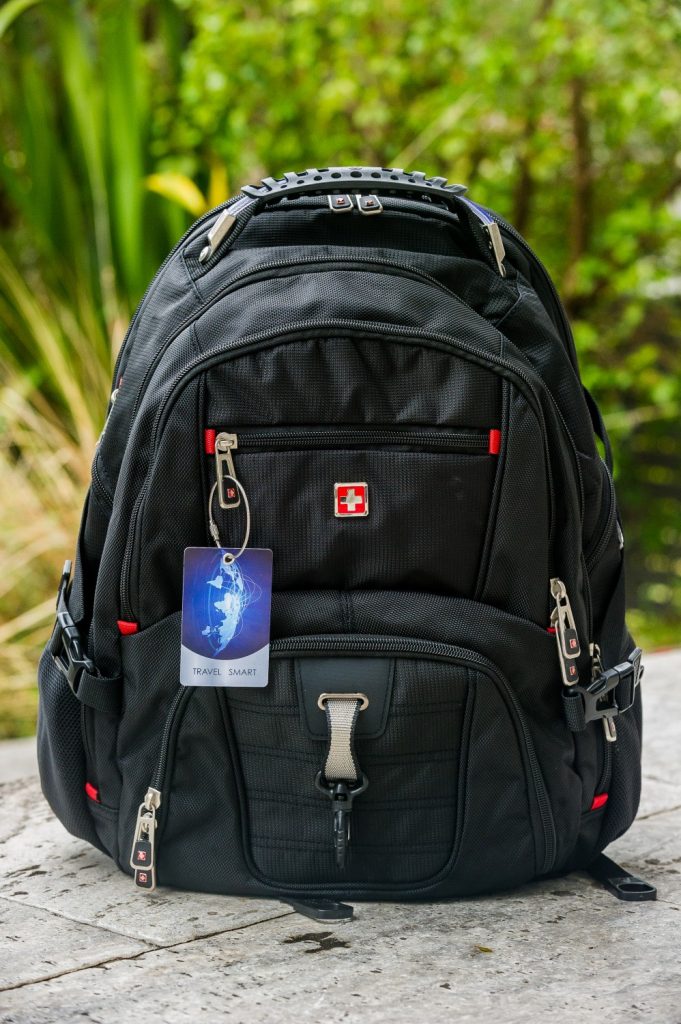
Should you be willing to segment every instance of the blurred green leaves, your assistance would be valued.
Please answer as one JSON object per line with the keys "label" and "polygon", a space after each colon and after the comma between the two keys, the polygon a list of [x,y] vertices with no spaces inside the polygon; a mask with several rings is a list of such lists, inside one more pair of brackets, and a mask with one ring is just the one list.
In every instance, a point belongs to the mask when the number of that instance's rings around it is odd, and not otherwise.
{"label": "blurred green leaves", "polygon": [[[0,592],[2,672],[27,687],[51,611],[47,595],[61,556],[70,552],[91,452],[105,407],[112,363],[135,304],[168,250],[194,217],[262,175],[333,163],[394,164],[468,183],[475,198],[511,219],[541,255],[555,279],[572,319],[586,382],[602,404],[616,444],[618,483],[630,556],[630,595],[634,622],[656,641],[681,640],[681,6],[673,0],[476,0],[383,0],[259,0],[97,0],[9,0],[0,9],[0,485],[10,497],[0,515],[0,555],[10,568]],[[49,486],[31,448],[39,432],[56,483]],[[44,618],[26,611],[27,593]]]}

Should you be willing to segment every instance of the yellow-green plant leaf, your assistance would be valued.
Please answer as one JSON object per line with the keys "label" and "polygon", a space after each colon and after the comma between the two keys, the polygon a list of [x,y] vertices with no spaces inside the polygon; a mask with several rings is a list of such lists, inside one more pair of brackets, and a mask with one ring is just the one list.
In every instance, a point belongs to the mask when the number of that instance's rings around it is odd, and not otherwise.
{"label": "yellow-green plant leaf", "polygon": [[27,9],[41,0],[9,0],[0,10],[0,38],[13,22],[18,17]]}
{"label": "yellow-green plant leaf", "polygon": [[149,190],[162,196],[176,203],[197,217],[204,213],[208,208],[208,204],[203,194],[191,179],[180,173],[166,172],[149,175],[145,180],[146,185]]}

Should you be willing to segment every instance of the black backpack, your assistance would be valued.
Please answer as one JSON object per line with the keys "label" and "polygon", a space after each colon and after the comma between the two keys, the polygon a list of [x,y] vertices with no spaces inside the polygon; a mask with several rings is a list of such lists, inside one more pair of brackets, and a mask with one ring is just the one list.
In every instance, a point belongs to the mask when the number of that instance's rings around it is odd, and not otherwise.
{"label": "black backpack", "polygon": [[[136,311],[119,356],[107,419],[95,456],[78,539],[73,580],[68,562],[59,587],[56,625],[39,665],[39,763],[44,796],[68,830],[108,854],[143,889],[157,884],[218,893],[279,897],[320,918],[348,914],[338,899],[428,899],[486,893],[577,868],[590,869],[622,898],[654,898],[654,890],[598,854],[634,820],[640,792],[641,654],[624,625],[623,537],[614,493],[609,442],[597,406],[582,385],[567,317],[546,271],[516,230],[442,178],[385,168],[338,166],[267,178],[196,222],[166,259]],[[186,548],[241,548],[250,527],[249,546],[274,552],[268,685],[180,684],[183,556]]]}

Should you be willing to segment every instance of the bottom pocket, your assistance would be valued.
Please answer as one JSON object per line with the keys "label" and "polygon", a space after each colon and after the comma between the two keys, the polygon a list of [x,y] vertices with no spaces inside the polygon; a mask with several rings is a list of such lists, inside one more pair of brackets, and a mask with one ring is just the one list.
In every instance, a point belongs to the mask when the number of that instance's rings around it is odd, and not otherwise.
{"label": "bottom pocket", "polygon": [[[277,598],[268,686],[262,689],[179,686],[180,615],[176,614],[128,639],[123,648],[127,698],[118,743],[124,785],[119,820],[119,863],[128,872],[138,809],[149,789],[156,803],[155,860],[158,883],[211,892],[270,896],[303,893],[352,898],[432,898],[472,894],[511,887],[561,866],[574,846],[579,827],[582,783],[571,767],[572,739],[567,729],[554,727],[554,708],[542,694],[559,688],[554,639],[539,627],[472,602],[415,594],[378,593],[369,611],[370,594],[358,593],[354,611],[363,632],[324,632],[324,622],[335,622],[333,595],[317,594],[309,606],[298,593]],[[326,763],[328,736],[325,714],[316,705],[321,692],[366,693],[370,706],[358,714],[354,748],[360,771],[369,779],[368,788],[354,798],[350,820],[350,845],[344,868],[337,865],[331,800],[315,784]],[[406,622],[419,622],[426,639],[406,639]],[[284,603],[290,610],[294,629],[282,630]],[[465,648],[467,637],[475,637],[484,653]],[[552,765],[546,783],[539,763],[542,756]],[[503,651],[503,674],[493,661]]]}
{"label": "bottom pocket", "polygon": [[[320,887],[349,892],[403,891],[458,895],[514,885],[550,868],[556,848],[551,811],[528,731],[511,692],[496,667],[476,653],[428,641],[357,635],[290,638],[272,643],[271,680],[266,691],[221,690],[227,734],[239,782],[244,846],[252,872],[266,885],[299,889]],[[339,662],[348,691],[362,693],[366,658],[380,659],[387,667],[383,677],[390,680],[390,694],[373,698],[386,703],[383,726],[376,731],[375,721],[364,730],[359,712],[355,748],[359,767],[370,783],[352,804],[349,855],[345,868],[335,865],[332,804],[314,783],[324,765],[327,741],[301,695],[301,668],[308,658],[314,661],[319,696],[332,687],[327,680],[339,676]]]}

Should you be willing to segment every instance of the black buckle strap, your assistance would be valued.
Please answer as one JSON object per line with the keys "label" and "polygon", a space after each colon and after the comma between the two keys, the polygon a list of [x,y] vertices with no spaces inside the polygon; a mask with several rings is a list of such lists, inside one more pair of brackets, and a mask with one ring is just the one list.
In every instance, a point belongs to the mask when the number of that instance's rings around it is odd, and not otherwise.
{"label": "black buckle strap", "polygon": [[563,702],[567,724],[572,731],[582,731],[588,722],[603,719],[607,738],[616,739],[613,720],[633,707],[636,690],[644,671],[641,664],[642,650],[637,647],[624,662],[601,672],[586,686],[576,684],[563,690]]}
{"label": "black buckle strap", "polygon": [[50,649],[55,665],[65,678],[71,690],[80,702],[107,714],[118,714],[120,707],[120,679],[101,676],[92,660],[86,654],[79,630],[75,623],[67,606],[66,597],[71,575],[71,560],[66,560],[57,592],[57,611],[55,627],[50,643]]}
{"label": "black buckle strap", "polygon": [[53,659],[58,669],[65,677],[73,693],[77,696],[81,673],[86,671],[94,675],[96,670],[94,664],[84,651],[78,629],[69,611],[66,601],[66,593],[69,585],[71,573],[71,560],[66,560],[57,592],[57,606],[56,627],[51,644]]}

